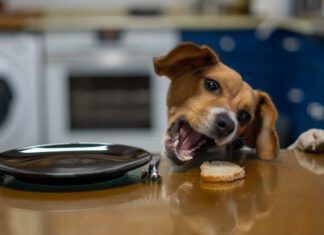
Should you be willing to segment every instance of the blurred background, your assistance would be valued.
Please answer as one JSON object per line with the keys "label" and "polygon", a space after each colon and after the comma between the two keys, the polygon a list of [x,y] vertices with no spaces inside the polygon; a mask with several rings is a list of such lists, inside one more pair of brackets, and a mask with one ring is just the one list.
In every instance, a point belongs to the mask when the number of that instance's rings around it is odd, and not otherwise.
{"label": "blurred background", "polygon": [[222,61],[235,69],[255,88],[261,89],[269,93],[279,110],[280,116],[277,128],[280,136],[281,146],[285,147],[295,139],[301,132],[313,127],[324,128],[324,0],[127,0],[112,1],[102,0],[83,1],[79,0],[58,0],[54,1],[32,0],[0,0],[0,151],[22,146],[49,143],[89,141],[94,142],[111,142],[135,145],[151,150],[159,150],[162,135],[166,125],[166,108],[165,99],[169,80],[162,78],[157,78],[153,71],[152,58],[166,53],[183,40],[206,44],[216,50]]}

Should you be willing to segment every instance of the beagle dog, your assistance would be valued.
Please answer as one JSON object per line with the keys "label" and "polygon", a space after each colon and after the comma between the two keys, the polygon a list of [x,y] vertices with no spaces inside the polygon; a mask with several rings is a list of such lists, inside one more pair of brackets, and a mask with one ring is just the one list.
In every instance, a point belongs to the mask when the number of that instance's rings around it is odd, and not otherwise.
{"label": "beagle dog", "polygon": [[167,95],[168,117],[168,125],[163,142],[165,155],[178,165],[190,160],[200,151],[213,147],[242,147],[243,143],[248,147],[256,149],[256,153],[259,158],[269,160],[278,156],[279,148],[278,136],[275,129],[275,124],[278,117],[278,113],[270,97],[264,92],[251,88],[242,78],[239,73],[222,63],[216,53],[206,45],[200,46],[191,42],[184,42],[176,47],[165,56],[154,58],[154,67],[157,75],[168,77],[171,81]]}

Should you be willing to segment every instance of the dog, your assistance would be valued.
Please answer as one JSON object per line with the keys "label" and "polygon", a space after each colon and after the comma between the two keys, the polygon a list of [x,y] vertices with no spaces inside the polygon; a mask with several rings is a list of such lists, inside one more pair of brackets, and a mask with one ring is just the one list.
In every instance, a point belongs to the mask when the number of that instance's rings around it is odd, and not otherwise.
{"label": "dog", "polygon": [[[171,81],[167,95],[168,119],[168,126],[163,141],[164,154],[177,164],[182,164],[191,160],[200,152],[213,147],[239,148],[244,145],[250,148],[256,149],[256,154],[259,159],[270,160],[276,158],[279,152],[279,142],[275,127],[278,116],[278,112],[269,95],[262,91],[254,89],[244,81],[239,73],[222,63],[216,53],[206,45],[201,46],[191,42],[184,42],[177,46],[167,54],[153,59],[155,73],[160,76],[167,76]],[[324,141],[324,134],[322,130],[317,130],[316,133],[321,137],[321,141],[312,140],[310,144],[315,151]],[[302,147],[302,136],[290,148],[295,149],[308,149]]]}

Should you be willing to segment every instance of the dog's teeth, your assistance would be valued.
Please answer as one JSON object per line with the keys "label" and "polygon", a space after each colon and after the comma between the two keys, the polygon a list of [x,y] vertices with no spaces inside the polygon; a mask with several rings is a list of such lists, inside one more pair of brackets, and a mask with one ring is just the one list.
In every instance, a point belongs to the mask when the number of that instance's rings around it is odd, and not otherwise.
{"label": "dog's teeth", "polygon": [[190,150],[184,150],[178,153],[179,159],[181,159],[183,161],[188,161],[192,159],[193,158],[192,155],[192,151]]}
{"label": "dog's teeth", "polygon": [[182,155],[182,159],[185,161],[191,160],[192,158],[191,153],[190,155],[191,151],[188,151],[186,154]]}
{"label": "dog's teeth", "polygon": [[173,147],[177,147],[177,146],[179,142],[179,140],[177,138],[175,142],[174,140]]}

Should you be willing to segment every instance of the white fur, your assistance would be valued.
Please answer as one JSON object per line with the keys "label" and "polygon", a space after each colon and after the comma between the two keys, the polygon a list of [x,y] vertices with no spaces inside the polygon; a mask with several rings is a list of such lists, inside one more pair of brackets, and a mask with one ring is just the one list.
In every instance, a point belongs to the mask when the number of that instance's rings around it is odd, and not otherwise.
{"label": "white fur", "polygon": [[324,130],[316,129],[311,129],[301,134],[293,144],[288,147],[288,149],[295,149],[303,151],[318,152],[324,152]]}

